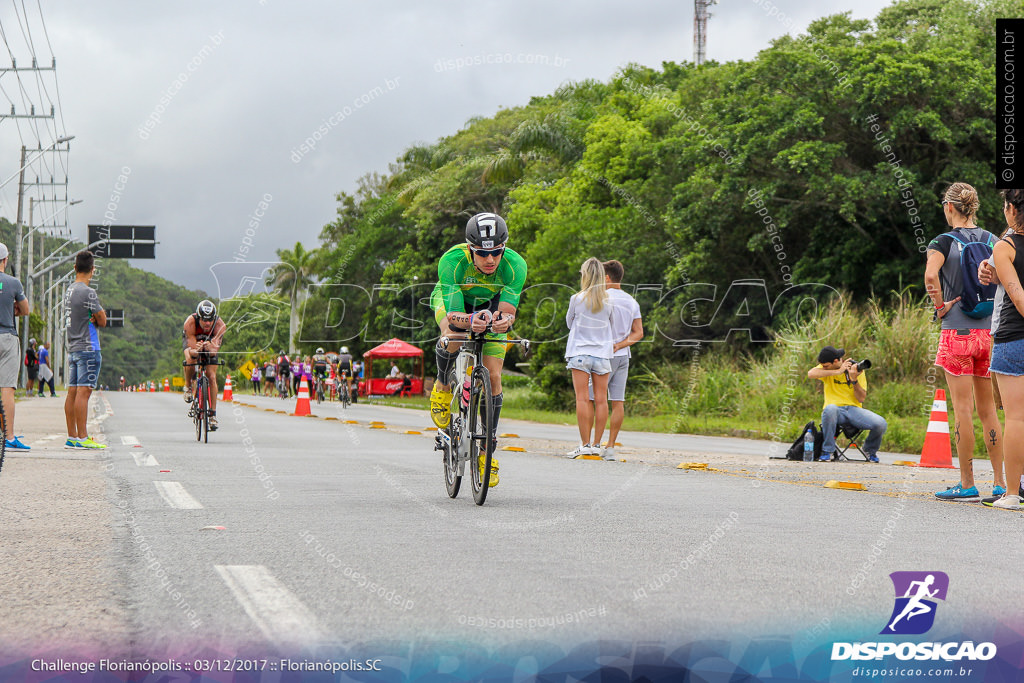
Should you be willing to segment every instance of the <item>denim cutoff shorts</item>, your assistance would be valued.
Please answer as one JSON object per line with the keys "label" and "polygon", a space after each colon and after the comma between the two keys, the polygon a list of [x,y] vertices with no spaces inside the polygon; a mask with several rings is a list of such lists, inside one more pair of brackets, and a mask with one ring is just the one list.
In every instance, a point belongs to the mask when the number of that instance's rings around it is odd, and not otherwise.
{"label": "denim cutoff shorts", "polygon": [[611,372],[611,364],[610,359],[596,357],[589,355],[579,355],[568,358],[566,368],[572,370],[580,370],[592,374],[604,375]]}

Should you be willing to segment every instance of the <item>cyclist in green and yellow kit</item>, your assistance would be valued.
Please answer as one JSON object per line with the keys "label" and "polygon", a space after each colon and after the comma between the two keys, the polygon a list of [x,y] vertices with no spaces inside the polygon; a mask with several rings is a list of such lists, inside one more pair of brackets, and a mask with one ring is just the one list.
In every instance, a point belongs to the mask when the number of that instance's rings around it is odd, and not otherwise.
{"label": "cyclist in green and yellow kit", "polygon": [[[442,336],[457,331],[483,332],[492,325],[483,348],[484,364],[490,374],[494,423],[489,448],[493,451],[503,397],[501,375],[506,349],[507,332],[513,323],[527,274],[527,264],[519,254],[505,246],[508,239],[508,231],[505,221],[497,214],[481,213],[473,216],[467,223],[465,231],[466,243],[454,246],[442,256],[438,266],[438,281],[431,295],[430,303]],[[438,369],[437,380],[431,392],[431,417],[437,427],[443,429],[449,425],[452,397],[451,386],[445,383],[461,342],[453,342],[442,348],[439,343],[435,349]],[[497,460],[493,456],[488,486],[496,486],[499,482]]]}

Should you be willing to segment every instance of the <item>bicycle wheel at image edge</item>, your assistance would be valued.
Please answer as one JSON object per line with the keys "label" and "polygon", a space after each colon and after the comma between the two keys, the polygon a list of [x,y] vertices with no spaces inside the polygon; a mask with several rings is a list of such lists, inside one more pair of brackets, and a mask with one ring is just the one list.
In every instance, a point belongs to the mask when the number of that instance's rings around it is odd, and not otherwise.
{"label": "bicycle wheel at image edge", "polygon": [[[458,413],[458,397],[453,393],[453,398],[450,407],[450,419],[449,426],[443,431],[450,439],[445,445],[443,453],[443,460],[446,490],[450,498],[456,498],[460,490],[462,479],[460,472],[458,455],[459,447],[459,430],[457,417]],[[454,385],[454,374],[449,381]]]}
{"label": "bicycle wheel at image edge", "polygon": [[[489,475],[492,458],[491,449],[487,447],[492,430],[493,420],[493,407],[491,399],[491,385],[489,373],[485,367],[479,366],[473,368],[468,419],[469,423],[468,436],[470,440],[469,451],[474,499],[477,505],[482,505],[485,501],[489,486]],[[482,471],[479,462],[481,454],[484,460]]]}

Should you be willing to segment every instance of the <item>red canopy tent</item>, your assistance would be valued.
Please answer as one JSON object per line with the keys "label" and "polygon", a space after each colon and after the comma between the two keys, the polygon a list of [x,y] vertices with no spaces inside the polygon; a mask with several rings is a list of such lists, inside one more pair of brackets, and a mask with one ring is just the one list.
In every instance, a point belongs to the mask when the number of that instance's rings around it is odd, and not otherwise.
{"label": "red canopy tent", "polygon": [[376,395],[391,395],[401,388],[403,383],[401,378],[374,378],[372,373],[373,359],[417,358],[416,368],[411,378],[411,387],[410,391],[412,395],[419,395],[423,394],[424,351],[395,337],[362,354],[366,361],[364,377],[364,381],[359,383],[359,396]]}

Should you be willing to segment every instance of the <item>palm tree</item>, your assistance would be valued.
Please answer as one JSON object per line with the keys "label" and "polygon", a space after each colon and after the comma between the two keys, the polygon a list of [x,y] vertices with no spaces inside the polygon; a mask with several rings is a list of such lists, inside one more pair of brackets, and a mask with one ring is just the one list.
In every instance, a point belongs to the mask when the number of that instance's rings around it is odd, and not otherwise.
{"label": "palm tree", "polygon": [[297,350],[295,342],[299,324],[299,309],[302,298],[308,286],[314,282],[314,265],[317,255],[317,250],[307,250],[298,241],[293,249],[280,249],[276,251],[280,262],[272,269],[266,280],[266,285],[279,294],[287,296],[290,304],[289,335],[289,353],[294,354]]}

